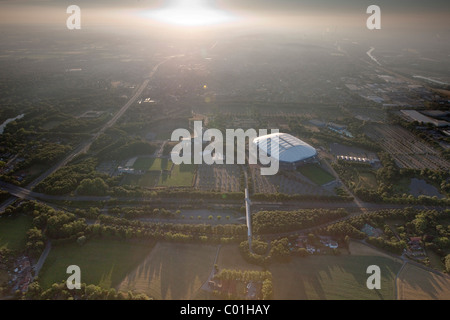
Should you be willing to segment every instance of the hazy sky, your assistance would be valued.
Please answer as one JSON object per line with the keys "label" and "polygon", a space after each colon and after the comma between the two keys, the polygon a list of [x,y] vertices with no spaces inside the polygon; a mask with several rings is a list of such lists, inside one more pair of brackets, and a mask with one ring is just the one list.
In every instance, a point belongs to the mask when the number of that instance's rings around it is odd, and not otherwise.
{"label": "hazy sky", "polygon": [[253,25],[264,24],[268,27],[278,27],[287,26],[291,28],[299,27],[342,28],[352,27],[359,28],[364,28],[367,17],[366,8],[372,4],[380,5],[382,15],[382,29],[388,33],[390,29],[398,31],[413,31],[431,29],[435,32],[446,33],[450,32],[450,1],[444,0],[297,0],[125,0],[0,0],[0,24],[32,25],[36,24],[60,26],[63,28],[68,15],[65,9],[72,4],[78,4],[82,10],[82,21],[85,27],[100,25],[114,27],[126,26],[128,27],[137,26],[143,23],[152,23],[152,19],[142,17],[141,12],[151,11],[174,2],[204,1],[208,3],[208,7],[229,13],[238,18],[238,22]]}

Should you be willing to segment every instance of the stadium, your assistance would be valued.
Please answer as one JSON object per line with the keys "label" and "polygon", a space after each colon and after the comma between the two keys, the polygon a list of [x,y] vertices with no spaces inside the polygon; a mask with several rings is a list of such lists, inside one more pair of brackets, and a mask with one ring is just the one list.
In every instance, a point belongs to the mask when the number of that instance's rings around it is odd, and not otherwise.
{"label": "stadium", "polygon": [[306,163],[316,162],[317,153],[316,149],[303,141],[289,134],[283,133],[276,133],[258,137],[253,140],[253,144],[271,156],[272,154],[271,146],[272,146],[271,142],[274,137],[278,137],[279,141],[279,149],[278,158],[281,168],[288,169],[295,169],[299,166]]}

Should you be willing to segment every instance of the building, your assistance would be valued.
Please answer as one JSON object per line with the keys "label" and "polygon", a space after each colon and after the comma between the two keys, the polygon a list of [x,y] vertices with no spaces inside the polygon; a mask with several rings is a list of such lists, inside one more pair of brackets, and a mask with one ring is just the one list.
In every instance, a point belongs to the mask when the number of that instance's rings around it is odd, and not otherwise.
{"label": "building", "polygon": [[[305,142],[289,134],[283,133],[274,133],[267,135],[258,137],[253,140],[253,142],[258,148],[263,150],[267,155],[272,156],[272,154],[277,154],[278,151],[277,159],[280,163],[280,167],[285,168],[294,169],[298,166],[305,163],[316,162],[317,150]],[[278,138],[278,143],[271,143],[276,138]]]}
{"label": "building", "polygon": [[401,110],[401,113],[405,116],[412,121],[416,121],[420,123],[427,124],[431,124],[436,127],[440,128],[450,126],[449,122],[443,120],[439,120],[431,118],[415,110]]}

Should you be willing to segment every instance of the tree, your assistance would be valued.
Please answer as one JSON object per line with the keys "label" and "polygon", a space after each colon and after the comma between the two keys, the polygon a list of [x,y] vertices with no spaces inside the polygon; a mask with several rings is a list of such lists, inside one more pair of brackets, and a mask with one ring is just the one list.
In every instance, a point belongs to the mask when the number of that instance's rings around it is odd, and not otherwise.
{"label": "tree", "polygon": [[107,194],[108,186],[102,178],[98,177],[94,179],[89,179],[89,178],[82,180],[80,184],[77,189],[77,193],[81,195],[90,195],[103,196]]}
{"label": "tree", "polygon": [[450,254],[448,254],[445,258],[445,264],[446,270],[449,274],[450,272]]}
{"label": "tree", "polygon": [[344,242],[347,248],[349,247],[350,242],[350,238],[347,234],[344,238]]}
{"label": "tree", "polygon": [[298,251],[298,253],[300,257],[304,257],[308,256],[309,253],[308,252],[305,248],[300,248]]}
{"label": "tree", "polygon": [[267,279],[263,281],[262,290],[263,300],[268,300],[272,298],[273,290],[272,281],[269,279]]}

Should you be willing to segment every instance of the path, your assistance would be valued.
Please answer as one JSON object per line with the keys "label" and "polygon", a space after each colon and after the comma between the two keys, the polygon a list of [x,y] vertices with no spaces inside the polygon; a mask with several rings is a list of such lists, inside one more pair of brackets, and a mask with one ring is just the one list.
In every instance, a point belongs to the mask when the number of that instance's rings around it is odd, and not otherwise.
{"label": "path", "polygon": [[199,291],[202,290],[209,292],[211,292],[212,291],[210,287],[209,286],[209,282],[212,281],[216,273],[215,264],[216,266],[217,262],[220,251],[222,245],[218,245],[218,246],[215,258],[213,264],[211,272],[208,278],[202,285],[199,290]]}
{"label": "path", "polygon": [[35,277],[37,277],[46,260],[51,249],[51,243],[52,242],[48,241],[46,246],[40,257],[38,261],[33,268],[34,268],[35,273]]}

